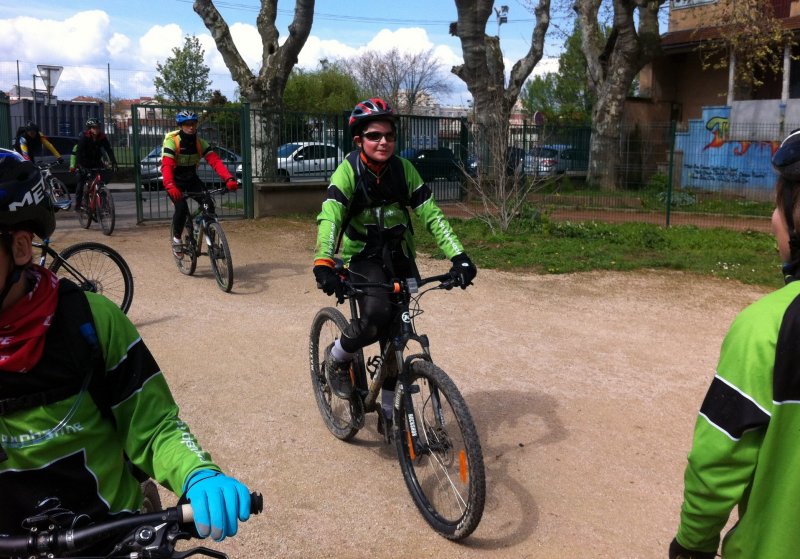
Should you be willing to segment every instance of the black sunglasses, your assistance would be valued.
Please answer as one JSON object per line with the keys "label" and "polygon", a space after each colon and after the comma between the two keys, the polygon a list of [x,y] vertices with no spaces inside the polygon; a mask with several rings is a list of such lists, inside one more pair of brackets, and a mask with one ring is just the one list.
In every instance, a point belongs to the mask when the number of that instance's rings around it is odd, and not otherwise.
{"label": "black sunglasses", "polygon": [[372,142],[380,142],[384,137],[387,142],[393,142],[396,140],[396,136],[395,132],[390,132],[384,133],[373,131],[362,134],[364,138]]}

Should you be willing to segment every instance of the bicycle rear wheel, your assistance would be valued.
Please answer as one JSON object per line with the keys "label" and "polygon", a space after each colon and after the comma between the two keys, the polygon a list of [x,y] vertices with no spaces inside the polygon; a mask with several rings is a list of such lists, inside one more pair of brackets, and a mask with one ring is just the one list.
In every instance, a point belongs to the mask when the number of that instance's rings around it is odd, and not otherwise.
{"label": "bicycle rear wheel", "polygon": [[53,200],[54,206],[59,209],[67,210],[71,205],[71,200],[69,192],[66,185],[59,179],[51,175],[48,178],[48,184]]}
{"label": "bicycle rear wheel", "polygon": [[102,294],[114,302],[123,312],[127,312],[131,306],[133,295],[133,278],[130,268],[122,256],[117,252],[104,244],[93,242],[82,242],[70,246],[63,250],[49,267],[57,276],[69,279],[75,282],[84,290]]}
{"label": "bicycle rear wheel", "polygon": [[102,228],[102,232],[106,235],[111,235],[115,226],[115,208],[113,198],[110,192],[104,187],[98,189],[96,201],[96,205],[97,217]]}
{"label": "bicycle rear wheel", "polygon": [[226,292],[230,292],[233,285],[233,268],[231,255],[226,238],[220,223],[213,221],[208,224],[207,238],[208,252],[212,269],[219,288]]}
{"label": "bicycle rear wheel", "polygon": [[[411,496],[424,518],[438,533],[451,540],[463,539],[473,532],[481,520],[485,501],[485,471],[478,434],[464,399],[451,379],[439,368],[428,361],[412,362],[409,377],[411,384],[408,396],[412,398],[413,410],[408,410],[404,394],[399,411],[395,410],[395,442],[402,472]],[[419,445],[413,446],[412,431],[417,431]]]}
{"label": "bicycle rear wheel", "polygon": [[[359,430],[358,425],[362,425],[363,409],[349,400],[342,399],[334,395],[327,383],[324,368],[326,350],[339,337],[348,324],[347,320],[341,312],[334,308],[326,307],[318,311],[312,323],[309,340],[310,372],[312,386],[317,403],[324,422],[331,433],[340,440],[347,441],[353,438]],[[353,363],[360,363],[359,359],[354,359]]]}
{"label": "bicycle rear wheel", "polygon": [[[198,252],[194,239],[194,234],[191,226],[187,221],[187,225],[183,230],[183,234],[181,238],[182,249],[180,255],[176,255],[173,249],[173,257],[180,272],[186,275],[193,275],[196,269]],[[172,234],[169,238],[172,239]]]}

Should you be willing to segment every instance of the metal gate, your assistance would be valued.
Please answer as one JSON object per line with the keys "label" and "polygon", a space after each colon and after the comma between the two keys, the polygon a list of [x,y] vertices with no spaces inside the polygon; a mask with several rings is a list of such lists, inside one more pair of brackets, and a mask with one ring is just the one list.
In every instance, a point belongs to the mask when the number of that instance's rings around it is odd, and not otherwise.
{"label": "metal gate", "polygon": [[[137,214],[137,222],[172,219],[173,206],[163,187],[161,171],[161,150],[165,135],[176,129],[175,114],[182,110],[193,110],[199,115],[198,136],[208,142],[231,173],[241,181],[243,187],[234,193],[222,193],[215,196],[217,215],[224,219],[253,217],[253,196],[250,169],[249,112],[246,103],[238,108],[177,106],[171,105],[149,105],[134,104],[131,108],[132,114],[129,140],[134,162]],[[218,188],[223,186],[222,180],[205,160],[201,160],[197,168],[198,175],[209,188]]]}

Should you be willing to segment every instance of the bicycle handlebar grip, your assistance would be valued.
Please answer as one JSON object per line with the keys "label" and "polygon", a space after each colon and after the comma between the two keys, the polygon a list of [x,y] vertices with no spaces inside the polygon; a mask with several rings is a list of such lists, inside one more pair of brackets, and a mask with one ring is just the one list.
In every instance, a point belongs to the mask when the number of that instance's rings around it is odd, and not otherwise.
{"label": "bicycle handlebar grip", "polygon": [[[260,514],[263,510],[263,497],[261,493],[257,492],[251,492],[250,495],[251,500],[250,507],[250,514]],[[186,503],[177,507],[179,514],[181,523],[188,524],[194,520],[193,511],[190,503]]]}

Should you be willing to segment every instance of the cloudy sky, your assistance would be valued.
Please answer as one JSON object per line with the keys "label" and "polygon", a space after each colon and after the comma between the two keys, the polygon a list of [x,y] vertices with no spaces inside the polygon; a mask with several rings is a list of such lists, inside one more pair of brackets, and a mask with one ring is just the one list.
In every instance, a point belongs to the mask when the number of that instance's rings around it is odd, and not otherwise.
{"label": "cloudy sky", "polygon": [[[24,2],[0,0],[0,89],[7,91],[16,84],[31,88],[38,64],[63,66],[64,70],[56,86],[55,94],[64,100],[79,95],[108,95],[109,67],[112,96],[128,98],[154,94],[153,81],[156,65],[171,55],[172,48],[182,46],[184,35],[197,35],[205,51],[206,63],[211,69],[212,86],[232,98],[235,85],[201,19],[193,12],[191,0],[128,1],[86,0],[62,0],[58,2]],[[337,59],[354,55],[368,49],[433,50],[445,70],[461,62],[460,42],[448,33],[448,24],[458,18],[453,0],[354,1],[348,0],[317,0],[311,34],[299,57],[299,66],[306,69],[316,68],[321,58]],[[262,49],[255,22],[260,2],[256,0],[217,0],[215,4],[230,26],[233,38],[243,57],[253,69],[259,68]],[[507,0],[510,21],[499,28],[507,68],[528,51],[535,19],[522,0]],[[567,24],[563,18],[555,17],[544,57],[534,72],[540,73],[557,70],[557,55],[564,41],[559,29]],[[293,14],[294,1],[280,0],[278,28],[284,38]],[[445,103],[465,105],[470,96],[461,81],[452,76],[453,94]],[[498,33],[496,18],[490,18],[487,33]],[[37,77],[37,89],[43,86]]]}

